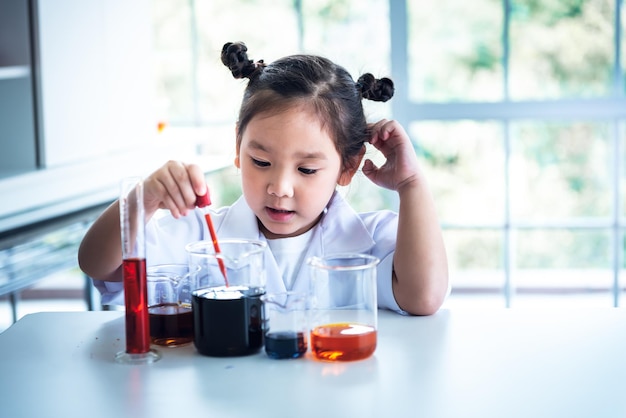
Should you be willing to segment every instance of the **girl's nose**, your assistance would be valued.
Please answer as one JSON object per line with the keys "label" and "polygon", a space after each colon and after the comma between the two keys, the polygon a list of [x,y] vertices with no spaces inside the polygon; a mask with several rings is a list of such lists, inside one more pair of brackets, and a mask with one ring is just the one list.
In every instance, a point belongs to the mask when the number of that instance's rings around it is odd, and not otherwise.
{"label": "girl's nose", "polygon": [[268,185],[267,190],[268,194],[273,195],[279,197],[293,197],[293,183],[290,177],[287,173],[279,172],[271,179]]}

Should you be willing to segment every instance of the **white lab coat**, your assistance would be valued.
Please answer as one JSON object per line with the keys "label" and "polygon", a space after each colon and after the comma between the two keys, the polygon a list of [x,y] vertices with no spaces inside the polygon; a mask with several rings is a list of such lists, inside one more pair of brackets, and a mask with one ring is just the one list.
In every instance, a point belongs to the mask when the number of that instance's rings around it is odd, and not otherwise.
{"label": "white lab coat", "polygon": [[[379,307],[404,313],[399,307],[393,295],[391,274],[396,242],[398,218],[397,212],[386,210],[357,214],[337,191],[335,192],[320,221],[315,228],[304,261],[312,256],[320,256],[341,253],[363,253],[372,255],[380,259],[377,269],[377,298]],[[184,218],[176,219],[169,215],[153,218],[146,226],[147,265],[171,263],[187,263],[186,244],[194,241],[211,239],[201,210],[197,209]],[[244,198],[240,197],[232,206],[223,207],[210,213],[219,239],[242,238],[266,241],[258,227],[257,218],[247,204]],[[285,286],[276,262],[268,247],[265,256],[265,264],[267,281],[266,292],[286,291]],[[123,284],[119,282],[107,282],[94,280],[94,284],[101,293],[103,304],[123,304]],[[296,276],[292,289],[293,291],[309,292],[310,269],[303,265]]]}

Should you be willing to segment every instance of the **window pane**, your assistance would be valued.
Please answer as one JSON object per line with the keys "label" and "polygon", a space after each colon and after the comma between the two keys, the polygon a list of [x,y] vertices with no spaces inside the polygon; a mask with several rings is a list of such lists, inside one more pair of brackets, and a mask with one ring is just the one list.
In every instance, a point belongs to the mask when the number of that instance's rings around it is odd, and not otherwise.
{"label": "window pane", "polygon": [[211,195],[212,207],[217,208],[222,206],[231,205],[242,195],[242,190],[240,174],[238,168],[237,170],[234,165],[217,171],[212,172],[205,176]]}
{"label": "window pane", "polygon": [[408,1],[408,70],[410,86],[409,97],[415,101],[439,101],[462,100],[489,101],[500,100],[503,96],[502,48],[501,43],[503,15],[502,0],[475,0],[468,2],[461,2],[454,0],[422,0],[420,1]]}
{"label": "window pane", "polygon": [[510,31],[510,96],[514,99],[529,99],[600,96],[609,95],[612,90],[615,0],[548,0],[544,1],[512,0],[512,7]]}
{"label": "window pane", "polygon": [[[357,212],[365,212],[384,209],[398,210],[398,196],[396,191],[389,190],[376,185],[372,182],[359,170],[354,176],[350,184],[344,187],[338,187],[339,191]],[[380,166],[383,162],[379,160],[369,151],[365,154],[365,158],[370,158]]]}
{"label": "window pane", "polygon": [[[389,13],[388,0],[303,0],[304,52],[322,55],[342,66],[357,80],[362,74],[369,72],[378,78],[391,77]],[[391,114],[391,102],[384,103],[362,100],[368,118],[372,121],[385,117],[389,118]]]}
{"label": "window pane", "polygon": [[516,232],[512,279],[515,286],[514,306],[533,303],[569,303],[576,304],[585,303],[607,307],[612,306],[613,301],[612,297],[613,275],[611,268],[611,233],[607,230],[598,231],[578,230],[525,230]]}
{"label": "window pane", "polygon": [[503,245],[503,236],[501,231],[486,229],[445,229],[444,234],[450,274],[450,280],[452,291],[447,304],[450,308],[462,305],[483,307],[487,306],[501,307],[505,305],[503,290],[505,279],[502,263]]}
{"label": "window pane", "polygon": [[621,35],[622,33],[621,42],[621,62],[622,78],[622,82],[623,94],[626,94],[626,4],[622,0],[621,13]]}
{"label": "window pane", "polygon": [[621,192],[620,196],[621,198],[622,212],[621,212],[625,223],[626,221],[626,121],[622,121],[620,125],[619,132],[620,132],[618,140],[621,142],[621,160],[621,173],[618,173],[616,177],[620,181],[621,185]]}
{"label": "window pane", "polygon": [[[155,31],[162,41],[156,45],[159,57],[160,106],[172,124],[231,124],[236,118],[245,82],[234,79],[220,61],[220,53],[223,43],[230,41],[243,41],[248,45],[250,58],[270,62],[283,56],[299,52],[318,53],[334,60],[348,69],[355,79],[365,71],[380,77],[390,75],[388,4],[386,0],[353,1],[303,0],[303,51],[300,50],[300,30],[297,11],[292,0],[261,0],[252,2],[245,0],[221,0],[194,3],[195,18],[192,22],[189,1],[156,0],[155,5],[159,18],[155,19]],[[390,112],[389,104],[379,104],[374,110],[386,117]],[[198,36],[194,39],[193,24]],[[260,30],[261,26],[272,30]],[[262,26],[258,25],[262,15]]]}
{"label": "window pane", "polygon": [[[529,270],[545,269],[607,269],[611,267],[610,256],[611,233],[607,230],[574,230],[570,229],[546,230],[520,230],[516,232],[515,245],[515,268]],[[547,278],[543,278],[548,283],[556,283]],[[562,285],[567,285],[568,281],[563,281]]]}
{"label": "window pane", "polygon": [[220,53],[224,43],[232,41],[242,41],[247,44],[249,58],[256,61],[262,59],[269,62],[286,55],[298,52],[298,33],[297,16],[291,0],[215,0],[211,1],[196,1],[196,23],[198,34],[197,42],[198,64],[197,80],[198,84],[199,117],[203,122],[218,123],[225,121],[235,122],[246,82],[234,79],[228,70],[220,61]]}
{"label": "window pane", "polygon": [[619,249],[621,252],[621,262],[619,274],[619,287],[621,290],[619,301],[619,306],[624,307],[626,306],[626,228],[621,228],[621,237],[620,241],[621,245],[621,249]]}
{"label": "window pane", "polygon": [[499,123],[487,122],[459,121],[460,122],[421,122],[410,125],[410,134],[416,144],[418,154],[432,190],[440,219],[443,223],[501,223],[504,219],[505,185],[504,169],[505,170],[502,127]]}
{"label": "window pane", "polygon": [[[626,270],[626,228],[623,228],[619,231],[621,231],[622,247],[622,264],[621,268]],[[625,271],[623,269],[622,272],[622,286],[626,291],[626,276],[624,276]]]}
{"label": "window pane", "polygon": [[366,1],[358,0],[303,0],[304,36],[304,52],[326,56],[346,68],[352,74],[355,79],[363,72],[371,72],[375,75],[390,75],[390,38],[388,0],[370,0]]}
{"label": "window pane", "polygon": [[467,228],[469,229],[445,229],[444,233],[450,268],[454,271],[472,271],[478,273],[472,275],[473,280],[466,280],[477,284],[481,283],[481,287],[501,287],[503,282],[500,270],[502,268],[503,236],[501,230]]}
{"label": "window pane", "polygon": [[599,123],[520,122],[511,124],[512,151],[511,160],[511,211],[513,220],[561,219],[571,217],[607,217],[611,215],[612,191],[610,141],[610,125]]}
{"label": "window pane", "polygon": [[191,77],[192,54],[191,41],[191,12],[188,0],[154,0],[152,4],[154,27],[153,35],[155,55],[155,73],[157,101],[156,105],[159,119],[168,123],[176,123],[180,121],[191,122],[193,114],[193,89]]}

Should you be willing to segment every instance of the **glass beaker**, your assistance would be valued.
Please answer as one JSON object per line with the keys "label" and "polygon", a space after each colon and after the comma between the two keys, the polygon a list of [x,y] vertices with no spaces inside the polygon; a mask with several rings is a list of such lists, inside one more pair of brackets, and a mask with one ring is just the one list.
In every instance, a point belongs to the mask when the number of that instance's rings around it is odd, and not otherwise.
{"label": "glass beaker", "polygon": [[[194,322],[194,344],[199,353],[210,356],[236,356],[257,353],[263,346],[262,302],[260,298],[265,292],[266,283],[264,261],[266,245],[263,241],[240,239],[220,239],[220,251],[217,255],[212,241],[199,241],[186,245],[190,269],[199,267],[192,293],[192,307]],[[228,279],[226,283],[221,266],[225,268]]]}
{"label": "glass beaker", "polygon": [[331,361],[347,361],[364,359],[373,354],[377,343],[377,320],[376,267],[379,262],[378,258],[364,254],[339,254],[320,257],[313,257],[306,261],[312,271],[309,318],[311,329],[311,351],[317,359]]}
{"label": "glass beaker", "polygon": [[187,264],[161,264],[147,267],[148,309],[150,325],[150,334],[153,344],[171,347],[185,345],[193,341],[193,319],[191,301],[191,287],[195,279],[195,275],[199,268],[190,270]]}
{"label": "glass beaker", "polygon": [[308,348],[307,295],[300,292],[289,291],[266,294],[262,296],[265,329],[264,342],[266,354],[270,357],[275,359],[298,358],[305,354]]}

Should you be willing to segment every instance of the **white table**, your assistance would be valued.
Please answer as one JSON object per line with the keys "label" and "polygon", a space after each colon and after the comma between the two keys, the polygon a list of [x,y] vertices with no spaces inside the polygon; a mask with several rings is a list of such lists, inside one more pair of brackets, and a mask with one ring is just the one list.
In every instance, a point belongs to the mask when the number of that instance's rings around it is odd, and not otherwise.
{"label": "white table", "polygon": [[5,417],[259,417],[392,417],[506,417],[626,417],[626,310],[609,308],[555,311],[499,310],[443,310],[431,317],[406,317],[380,311],[378,347],[373,357],[362,361],[346,363],[323,363],[309,357],[295,360],[271,360],[263,352],[252,356],[232,358],[212,358],[199,355],[193,346],[161,350],[162,360],[152,365],[131,366],[114,363],[114,354],[125,348],[123,312],[38,313],[26,316],[0,335],[0,416]]}

